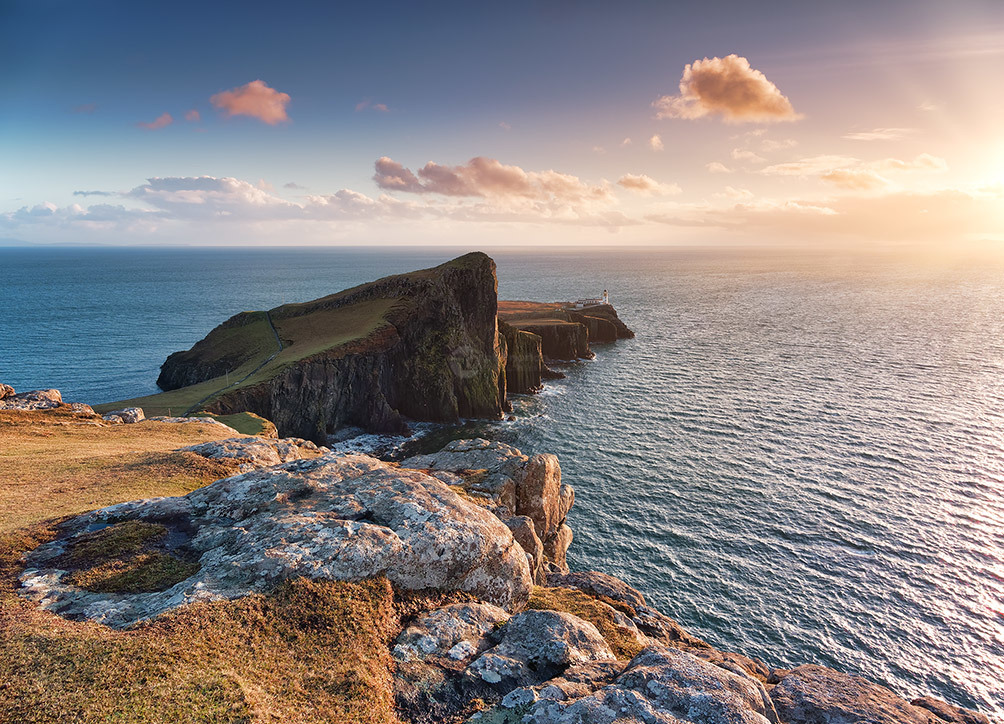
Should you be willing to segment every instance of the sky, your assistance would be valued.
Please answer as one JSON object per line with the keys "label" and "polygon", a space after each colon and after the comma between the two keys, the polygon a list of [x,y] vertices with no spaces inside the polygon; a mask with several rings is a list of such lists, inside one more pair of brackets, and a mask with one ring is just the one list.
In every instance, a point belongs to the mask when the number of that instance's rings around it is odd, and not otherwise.
{"label": "sky", "polygon": [[844,0],[838,3],[776,2],[584,2],[428,3],[400,2],[167,3],[0,0],[0,243],[172,245],[596,245],[740,244],[1004,246],[1004,3],[999,0]]}

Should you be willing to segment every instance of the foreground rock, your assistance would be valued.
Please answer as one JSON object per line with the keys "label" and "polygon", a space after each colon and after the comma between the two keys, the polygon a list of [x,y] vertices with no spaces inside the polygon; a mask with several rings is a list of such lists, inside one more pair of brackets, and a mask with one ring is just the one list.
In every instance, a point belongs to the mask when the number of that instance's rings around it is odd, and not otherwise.
{"label": "foreground rock", "polygon": [[480,502],[508,525],[531,559],[531,567],[538,583],[542,583],[548,571],[567,572],[566,552],[572,540],[572,530],[566,523],[567,515],[574,501],[574,492],[571,486],[562,483],[560,467],[554,455],[542,454],[527,457],[517,449],[504,443],[479,439],[453,441],[437,453],[411,457],[400,462],[401,467],[424,470],[450,484],[461,487],[472,499]]}
{"label": "foreground rock", "polygon": [[318,446],[311,441],[295,438],[286,438],[280,439],[256,437],[242,437],[209,442],[181,448],[181,450],[195,453],[209,459],[226,459],[238,461],[240,473],[298,460],[314,458],[323,453],[329,452],[327,448]]}
{"label": "foreground rock", "polygon": [[60,391],[56,389],[37,390],[20,393],[15,393],[14,388],[4,384],[0,390],[0,409],[29,410],[44,410],[58,408],[63,404]]}
{"label": "foreground rock", "polygon": [[[281,579],[303,577],[353,581],[383,574],[400,589],[462,591],[511,611],[526,604],[532,584],[528,561],[507,527],[488,511],[464,500],[440,481],[416,470],[404,470],[363,455],[329,455],[224,479],[179,498],[163,498],[118,505],[75,518],[64,525],[65,536],[30,553],[22,578],[22,593],[66,617],[92,619],[119,628],[192,601],[237,597],[266,589]],[[199,564],[197,572],[163,590],[123,594],[88,592],[67,582],[67,561],[73,558],[75,540],[98,528],[128,521],[155,524],[167,529],[160,554]]]}
{"label": "foreground rock", "polygon": [[804,664],[788,672],[772,690],[771,696],[782,720],[790,724],[939,724],[946,722],[961,724],[989,724],[989,720],[983,715],[967,711],[930,698],[916,700],[920,705],[910,704],[886,688],[863,679],[820,666]]}
{"label": "foreground rock", "polygon": [[143,409],[138,407],[130,407],[112,411],[107,413],[102,416],[105,421],[116,421],[127,424],[134,424],[142,421],[146,419]]}

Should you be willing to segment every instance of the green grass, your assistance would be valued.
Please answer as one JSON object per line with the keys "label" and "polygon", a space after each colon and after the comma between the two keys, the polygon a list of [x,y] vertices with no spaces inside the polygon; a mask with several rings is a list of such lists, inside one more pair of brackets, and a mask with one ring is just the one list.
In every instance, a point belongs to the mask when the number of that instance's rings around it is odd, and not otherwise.
{"label": "green grass", "polygon": [[261,416],[248,412],[225,415],[219,415],[204,413],[200,413],[198,417],[208,417],[216,420],[236,430],[242,434],[255,436],[276,437],[276,429],[274,424]]}
{"label": "green grass", "polygon": [[[243,345],[255,352],[253,356],[244,355],[242,364],[227,376],[217,377],[201,383],[153,395],[93,406],[97,412],[106,412],[128,406],[142,407],[147,415],[181,415],[204,399],[203,407],[208,407],[216,394],[227,388],[227,384],[249,377],[225,391],[238,390],[267,381],[301,360],[363,340],[386,324],[386,316],[401,302],[397,299],[373,299],[327,310],[317,303],[284,305],[272,311],[272,319],[285,348],[273,359],[255,371],[278,348],[262,312],[262,321],[247,325],[216,329],[191,351],[208,360],[216,360],[240,351]],[[262,323],[268,332],[270,345],[262,344]],[[241,425],[246,429],[253,429],[253,425]]]}

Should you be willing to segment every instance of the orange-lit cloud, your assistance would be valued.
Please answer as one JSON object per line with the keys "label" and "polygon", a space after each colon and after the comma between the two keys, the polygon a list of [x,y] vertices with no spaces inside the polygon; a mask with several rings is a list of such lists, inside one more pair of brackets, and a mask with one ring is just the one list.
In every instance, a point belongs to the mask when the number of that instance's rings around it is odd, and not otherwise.
{"label": "orange-lit cloud", "polygon": [[676,184],[667,184],[658,182],[646,175],[642,174],[627,174],[622,176],[618,179],[617,184],[623,188],[640,194],[644,196],[667,195],[673,195],[682,193],[681,187]]}
{"label": "orange-lit cloud", "polygon": [[191,109],[185,113],[185,120],[191,122],[197,122],[201,120],[201,116],[200,112],[196,109]]}
{"label": "orange-lit cloud", "polygon": [[734,148],[731,152],[731,158],[738,161],[742,161],[750,163],[761,163],[766,161],[766,159],[749,150]]}
{"label": "orange-lit cloud", "polygon": [[242,115],[250,116],[270,125],[273,125],[290,120],[285,109],[291,99],[289,95],[278,91],[268,86],[261,80],[255,80],[245,85],[215,94],[209,99],[212,104],[226,113],[227,117]]}
{"label": "orange-lit cloud", "polygon": [[927,154],[921,154],[910,160],[888,158],[870,162],[864,162],[857,158],[837,155],[823,155],[769,166],[761,170],[761,174],[779,176],[817,177],[826,182],[842,188],[859,191],[880,189],[892,185],[891,181],[882,174],[892,174],[918,172],[935,173],[947,170],[948,166],[944,159]]}
{"label": "orange-lit cloud", "polygon": [[862,131],[852,132],[844,135],[841,137],[848,140],[867,141],[886,141],[899,140],[913,134],[919,131],[913,128],[877,128],[870,131]]}
{"label": "orange-lit cloud", "polygon": [[664,146],[663,142],[661,138],[658,134],[654,134],[649,140],[649,145],[652,150],[659,151],[664,151]]}
{"label": "orange-lit cloud", "polygon": [[720,162],[715,161],[707,164],[706,166],[707,170],[711,173],[720,174],[729,174],[733,171]]}
{"label": "orange-lit cloud", "polygon": [[752,68],[746,58],[733,54],[723,57],[705,58],[686,65],[679,85],[680,95],[664,96],[653,102],[658,118],[696,119],[711,116],[719,116],[729,123],[794,121],[804,117],[794,110],[791,103],[763,73]]}
{"label": "orange-lit cloud", "polygon": [[169,113],[165,112],[153,121],[151,122],[139,122],[137,125],[142,128],[149,130],[157,130],[167,126],[173,123],[173,118]]}
{"label": "orange-lit cloud", "polygon": [[552,171],[528,172],[517,166],[501,164],[498,160],[484,157],[475,157],[465,165],[449,166],[429,162],[415,173],[389,157],[382,157],[375,162],[374,180],[379,187],[387,190],[421,194],[429,193],[461,197],[520,197],[532,199],[578,202],[586,200],[607,201],[611,199],[609,189],[604,186],[590,186],[575,176]]}

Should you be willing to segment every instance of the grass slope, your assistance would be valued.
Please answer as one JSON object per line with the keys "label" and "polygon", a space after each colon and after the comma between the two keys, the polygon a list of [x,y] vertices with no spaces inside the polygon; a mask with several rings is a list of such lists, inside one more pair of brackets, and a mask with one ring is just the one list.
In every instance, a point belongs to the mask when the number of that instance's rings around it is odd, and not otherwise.
{"label": "grass slope", "polygon": [[[39,608],[17,595],[22,554],[59,534],[51,518],[137,498],[181,494],[234,471],[232,466],[171,449],[228,435],[214,426],[149,422],[130,425],[103,425],[91,416],[58,410],[50,412],[0,412],[0,721],[30,724],[74,722],[291,723],[398,724],[393,705],[389,641],[399,628],[391,587],[384,578],[357,583],[292,581],[265,595],[187,606],[147,624],[120,631],[89,622],[68,621]],[[126,525],[105,528],[68,553],[72,564],[90,587],[140,591],[160,587],[185,571],[165,568],[154,547],[162,532],[157,525]]]}
{"label": "grass slope", "polygon": [[397,299],[373,299],[332,309],[320,306],[318,302],[285,305],[271,311],[272,321],[283,343],[283,349],[274,358],[265,363],[278,348],[263,311],[250,324],[218,327],[191,351],[206,360],[241,359],[241,364],[227,374],[201,383],[157,394],[93,406],[97,412],[106,412],[128,406],[142,407],[147,415],[180,415],[201,402],[207,406],[219,392],[247,387],[267,381],[299,361],[364,339],[388,323],[385,316],[401,301]]}

